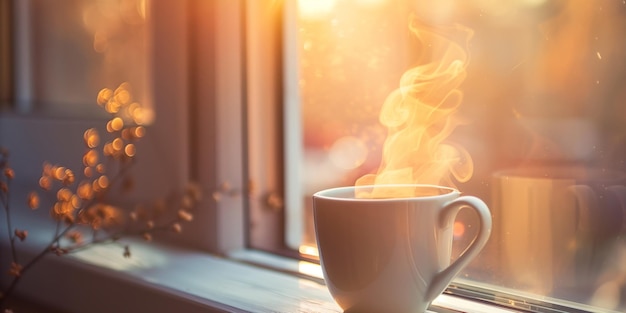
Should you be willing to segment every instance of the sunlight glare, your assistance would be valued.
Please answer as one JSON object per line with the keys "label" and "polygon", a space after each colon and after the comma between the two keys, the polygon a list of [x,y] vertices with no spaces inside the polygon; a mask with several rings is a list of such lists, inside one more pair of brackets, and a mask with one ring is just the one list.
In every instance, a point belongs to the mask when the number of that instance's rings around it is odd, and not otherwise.
{"label": "sunlight glare", "polygon": [[299,253],[302,255],[310,256],[319,257],[319,253],[317,247],[313,246],[305,245],[304,244],[299,247]]}
{"label": "sunlight glare", "polygon": [[455,221],[453,228],[453,237],[457,239],[463,237],[463,236],[465,232],[465,226],[462,222],[458,221]]}
{"label": "sunlight glare", "polygon": [[368,149],[365,143],[361,140],[352,136],[345,136],[335,141],[329,151],[329,157],[334,166],[344,169],[354,169],[362,165],[366,161],[368,153]]}
{"label": "sunlight glare", "polygon": [[323,275],[322,270],[320,265],[314,263],[303,261],[299,261],[298,264],[298,272],[305,275],[318,278],[323,278]]}
{"label": "sunlight glare", "polygon": [[363,7],[370,8],[372,9],[380,7],[385,4],[389,0],[355,0],[355,3],[360,6]]}
{"label": "sunlight glare", "polygon": [[526,5],[530,7],[538,7],[542,5],[548,1],[546,0],[523,0],[522,2]]}
{"label": "sunlight glare", "polygon": [[141,18],[145,20],[147,15],[146,13],[147,11],[147,5],[146,0],[141,0],[137,2],[137,8],[138,12],[141,17]]}
{"label": "sunlight glare", "polygon": [[336,0],[298,0],[298,11],[300,18],[307,20],[311,20],[320,19],[326,17],[334,8],[336,4]]}

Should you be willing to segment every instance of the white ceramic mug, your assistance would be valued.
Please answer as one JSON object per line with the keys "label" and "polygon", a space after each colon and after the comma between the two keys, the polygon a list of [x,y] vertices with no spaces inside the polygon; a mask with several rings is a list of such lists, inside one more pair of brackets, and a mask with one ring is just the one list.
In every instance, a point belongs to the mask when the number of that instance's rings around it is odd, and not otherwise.
{"label": "white ceramic mug", "polygon": [[[344,187],[325,190],[313,195],[314,215],[317,242],[320,254],[320,259],[326,283],[332,296],[345,312],[424,312],[428,306],[449,284],[456,274],[477,255],[487,242],[491,231],[491,216],[487,205],[481,200],[472,196],[462,196],[458,190],[446,187],[427,185],[381,185],[377,186]],[[453,225],[458,212],[463,206],[475,210],[481,222],[475,239],[462,254],[451,263],[451,251],[453,236]],[[378,198],[359,198],[356,194],[386,194],[385,190],[393,191],[394,197]]]}

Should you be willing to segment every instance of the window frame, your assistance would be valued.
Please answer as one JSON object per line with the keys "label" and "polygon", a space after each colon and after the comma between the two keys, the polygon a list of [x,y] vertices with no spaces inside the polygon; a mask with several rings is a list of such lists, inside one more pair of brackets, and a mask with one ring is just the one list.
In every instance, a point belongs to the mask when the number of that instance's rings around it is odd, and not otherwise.
{"label": "window frame", "polygon": [[282,22],[282,12],[288,1],[246,1],[242,20],[244,27],[243,39],[244,43],[245,82],[246,114],[245,118],[247,157],[248,201],[248,214],[247,221],[249,228],[247,236],[249,248],[264,250],[284,255],[297,256],[284,245],[284,214],[287,206],[280,203],[270,204],[272,197],[280,202],[284,198],[286,186],[284,179],[287,170],[283,165],[290,160],[282,152],[285,147],[283,134],[287,128],[283,123],[284,98],[282,91],[285,80],[281,62],[283,57]]}
{"label": "window frame", "polygon": [[12,3],[7,0],[0,0],[0,110],[7,108],[12,97],[12,89],[13,89],[11,77],[13,73],[12,65],[11,61],[13,57],[10,49],[12,40],[11,32],[12,16],[10,13],[12,10]]}
{"label": "window frame", "polygon": [[247,206],[249,231],[247,247],[300,259],[304,257],[298,251],[303,231],[303,194],[301,188],[301,152],[302,134],[300,127],[300,102],[298,88],[298,69],[297,48],[288,44],[295,41],[297,30],[288,26],[296,14],[284,14],[296,11],[295,1],[258,0],[260,1],[246,1],[244,17],[245,67],[246,120],[247,173],[250,188]]}
{"label": "window frame", "polygon": [[[204,185],[206,210],[196,218],[208,221],[208,227],[197,222],[184,232],[186,240],[190,242],[205,238],[193,245],[203,250],[222,254],[234,249],[243,249],[246,244],[244,227],[246,223],[245,203],[248,190],[246,179],[245,152],[246,137],[244,133],[244,76],[241,33],[242,29],[242,0],[225,2],[221,1],[209,1],[197,2],[187,8],[190,18],[188,43],[196,42],[195,51],[186,52],[189,59],[197,64],[187,75],[192,79],[189,83],[190,107],[187,117],[190,123],[187,133],[189,140],[189,179]],[[213,192],[222,192],[225,184],[237,192],[234,196],[220,197],[219,201],[212,201],[211,196]]]}

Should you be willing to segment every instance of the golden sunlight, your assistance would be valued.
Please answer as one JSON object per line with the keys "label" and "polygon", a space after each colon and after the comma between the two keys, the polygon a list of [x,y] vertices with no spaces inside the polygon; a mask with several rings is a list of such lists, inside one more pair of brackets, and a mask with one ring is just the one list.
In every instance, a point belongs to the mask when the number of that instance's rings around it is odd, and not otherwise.
{"label": "golden sunlight", "polygon": [[455,221],[454,223],[453,230],[453,234],[454,238],[462,238],[465,233],[466,228],[465,224],[459,221]]}
{"label": "golden sunlight", "polygon": [[318,278],[322,278],[323,276],[322,270],[320,265],[314,263],[303,261],[299,261],[298,264],[298,271],[299,273],[304,275]]}
{"label": "golden sunlight", "polygon": [[92,149],[90,149],[84,154],[83,159],[83,165],[86,167],[92,167],[97,165],[98,161],[98,154],[96,150]]}
{"label": "golden sunlight", "polygon": [[318,250],[316,246],[304,245],[300,245],[299,248],[299,253],[302,255],[312,256],[315,257],[319,257],[319,253]]}
{"label": "golden sunlight", "polygon": [[[124,127],[124,123],[122,119],[119,117],[115,117],[109,122],[110,124],[110,129],[113,131],[119,131]],[[107,123],[107,128],[109,128],[108,125]]]}
{"label": "golden sunlight", "polygon": [[92,149],[98,146],[100,141],[99,135],[96,129],[92,128],[90,128],[84,132],[84,141],[86,145],[88,148]]}
{"label": "golden sunlight", "polygon": [[121,151],[123,149],[124,145],[123,140],[119,138],[115,138],[112,142],[112,148],[116,151]]}
{"label": "golden sunlight", "polygon": [[141,18],[145,20],[147,16],[147,1],[145,0],[141,0],[137,2],[137,10]]}
{"label": "golden sunlight", "polygon": [[[82,9],[82,17],[85,30],[92,35],[93,50],[98,53],[103,73],[101,80],[105,85],[122,80],[126,81],[115,90],[103,89],[98,96],[98,102],[105,107],[106,111],[112,114],[116,113],[123,107],[129,104],[131,100],[129,87],[132,83],[135,98],[140,99],[142,111],[132,116],[133,120],[141,120],[141,124],[150,124],[154,118],[151,103],[149,94],[151,88],[147,74],[150,67],[149,56],[150,38],[147,17],[149,13],[149,4],[147,0],[109,0],[105,1],[87,1]],[[122,116],[126,122],[127,116]]]}
{"label": "golden sunlight", "polygon": [[137,126],[137,127],[132,128],[132,135],[136,138],[142,138],[145,134],[145,128],[141,126]]}
{"label": "golden sunlight", "polygon": [[368,149],[363,140],[353,136],[346,136],[341,138],[340,138],[333,143],[329,151],[329,158],[332,163],[339,168],[346,169],[354,169],[362,165],[367,158],[368,153]]}
{"label": "golden sunlight", "polygon": [[103,175],[104,176],[101,176],[96,180],[93,182],[96,183],[98,188],[101,190],[107,188],[109,185],[109,181],[107,176]]}
{"label": "golden sunlight", "polygon": [[385,4],[388,0],[354,0],[356,4],[362,7],[374,9]]}
{"label": "golden sunlight", "polygon": [[124,152],[126,156],[130,157],[134,157],[136,153],[136,149],[135,145],[131,143],[132,144],[127,144],[124,148]]}
{"label": "golden sunlight", "polygon": [[311,20],[320,19],[328,16],[329,14],[334,8],[336,4],[336,0],[298,0],[297,2],[299,18]]}

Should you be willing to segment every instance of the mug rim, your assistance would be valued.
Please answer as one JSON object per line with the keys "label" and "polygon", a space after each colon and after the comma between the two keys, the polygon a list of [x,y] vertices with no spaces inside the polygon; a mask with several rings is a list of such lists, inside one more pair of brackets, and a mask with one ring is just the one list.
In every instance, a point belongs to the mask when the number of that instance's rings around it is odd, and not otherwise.
{"label": "mug rim", "polygon": [[[313,194],[313,198],[341,201],[348,201],[352,202],[356,201],[375,202],[405,201],[409,200],[413,201],[422,199],[426,200],[431,199],[445,198],[454,195],[458,196],[462,193],[457,189],[453,187],[431,184],[416,184],[410,183],[408,184],[372,184],[356,186],[346,186],[329,188],[318,191]],[[400,197],[376,198],[361,198],[331,195],[328,194],[343,192],[341,191],[354,191],[360,189],[371,189],[375,187],[382,187],[386,188],[395,187],[399,187],[434,188],[447,191],[447,192],[441,194],[435,195],[412,196]]]}
{"label": "mug rim", "polygon": [[619,170],[609,170],[598,167],[589,167],[578,165],[531,165],[533,166],[507,168],[498,170],[492,173],[492,177],[501,179],[514,178],[542,180],[549,180],[553,181],[557,180],[594,181],[603,182],[617,181],[626,179],[626,172]]}

